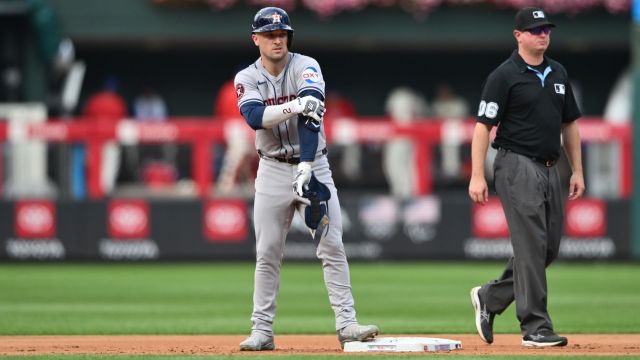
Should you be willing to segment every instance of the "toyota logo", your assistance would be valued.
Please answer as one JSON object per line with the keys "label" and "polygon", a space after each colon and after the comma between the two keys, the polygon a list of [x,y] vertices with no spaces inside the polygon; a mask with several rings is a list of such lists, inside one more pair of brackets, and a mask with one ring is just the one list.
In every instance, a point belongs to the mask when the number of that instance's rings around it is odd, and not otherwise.
{"label": "toyota logo", "polygon": [[605,215],[604,208],[597,203],[584,201],[575,203],[571,206],[567,212],[567,225],[569,229],[578,234],[588,234],[601,231],[605,226]]}
{"label": "toyota logo", "polygon": [[148,221],[146,212],[138,206],[129,204],[122,204],[114,207],[111,212],[109,219],[109,221],[114,230],[115,230],[128,235],[137,234],[145,229]]}
{"label": "toyota logo", "polygon": [[234,233],[243,229],[245,225],[245,215],[242,209],[236,206],[228,205],[209,206],[205,219],[208,229],[215,229],[223,233]]}
{"label": "toyota logo", "polygon": [[55,220],[51,209],[44,205],[40,204],[28,204],[19,208],[16,215],[17,223],[18,227],[27,232],[36,234],[45,233],[53,228]]}

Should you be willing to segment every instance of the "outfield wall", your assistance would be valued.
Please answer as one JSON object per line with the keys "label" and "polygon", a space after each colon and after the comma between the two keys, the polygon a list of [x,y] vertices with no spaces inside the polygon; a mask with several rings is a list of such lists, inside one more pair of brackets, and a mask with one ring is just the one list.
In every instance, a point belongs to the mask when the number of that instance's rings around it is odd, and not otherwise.
{"label": "outfield wall", "polygon": [[[111,199],[103,201],[70,202],[42,200],[25,200],[0,202],[0,259],[17,261],[86,260],[123,261],[183,260],[253,260],[255,239],[251,217],[252,202],[238,199],[178,200]],[[499,201],[495,198],[486,206],[473,206],[465,196],[428,196],[402,202],[388,196],[341,193],[345,247],[350,259],[374,260],[427,259],[502,259],[510,256],[509,233]],[[560,257],[566,259],[631,260],[630,241],[629,200],[604,200],[587,198],[569,202]],[[285,258],[306,260],[315,258],[315,246],[302,221],[295,217],[288,239]]]}

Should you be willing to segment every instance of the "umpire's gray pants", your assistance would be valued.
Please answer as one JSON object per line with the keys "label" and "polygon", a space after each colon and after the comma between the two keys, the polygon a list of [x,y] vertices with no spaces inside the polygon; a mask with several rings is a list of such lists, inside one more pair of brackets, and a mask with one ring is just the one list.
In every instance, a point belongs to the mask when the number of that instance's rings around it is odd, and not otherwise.
{"label": "umpire's gray pants", "polygon": [[504,271],[500,278],[490,282],[482,287],[480,295],[486,303],[488,311],[501,314],[515,298],[516,304],[516,313],[519,320],[523,336],[533,334],[542,329],[554,330],[547,309],[547,292],[546,267],[557,257],[561,238],[565,203],[558,168],[554,166],[548,168],[524,156],[502,149],[496,155],[494,165],[495,187],[504,209],[510,232],[514,256],[510,258]]}

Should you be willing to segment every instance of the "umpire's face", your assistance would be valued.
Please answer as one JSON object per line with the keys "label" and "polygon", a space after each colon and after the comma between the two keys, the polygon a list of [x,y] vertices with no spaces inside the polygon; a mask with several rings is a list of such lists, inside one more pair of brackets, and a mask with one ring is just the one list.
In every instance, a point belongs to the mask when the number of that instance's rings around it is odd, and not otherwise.
{"label": "umpire's face", "polygon": [[522,31],[514,30],[514,35],[518,43],[519,47],[528,52],[544,52],[548,48],[550,41],[551,32],[551,28],[547,26],[542,26]]}
{"label": "umpire's face", "polygon": [[285,58],[288,52],[288,33],[284,30],[274,30],[274,31],[255,33],[251,35],[255,45],[259,47],[261,56],[272,62],[278,62]]}

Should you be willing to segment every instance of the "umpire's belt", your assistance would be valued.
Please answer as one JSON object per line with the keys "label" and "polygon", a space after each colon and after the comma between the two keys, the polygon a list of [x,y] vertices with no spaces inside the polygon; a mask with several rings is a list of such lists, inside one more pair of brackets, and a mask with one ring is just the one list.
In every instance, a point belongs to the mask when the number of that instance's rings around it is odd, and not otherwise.
{"label": "umpire's belt", "polygon": [[[545,166],[546,167],[550,167],[554,166],[557,162],[557,159],[553,160],[547,160],[536,157],[524,155],[522,155],[530,159]],[[502,150],[506,152],[513,152],[512,150],[501,147],[497,147],[498,150]]]}
{"label": "umpire's belt", "polygon": [[[265,155],[260,151],[262,150],[258,150],[258,154],[261,158],[278,162],[285,163],[292,165],[296,165],[300,163],[300,158],[298,157],[274,157]],[[327,148],[325,148],[321,150],[322,155],[326,155],[328,152]]]}

